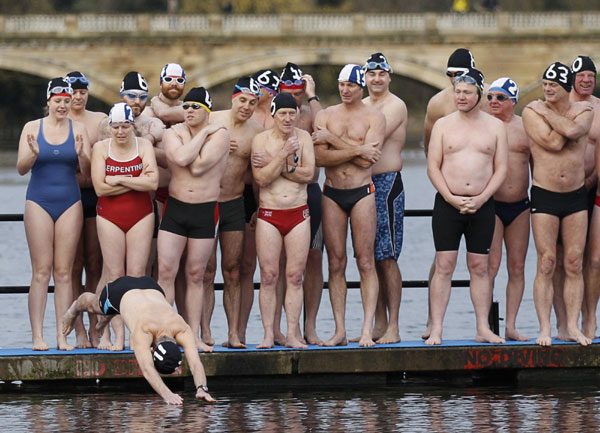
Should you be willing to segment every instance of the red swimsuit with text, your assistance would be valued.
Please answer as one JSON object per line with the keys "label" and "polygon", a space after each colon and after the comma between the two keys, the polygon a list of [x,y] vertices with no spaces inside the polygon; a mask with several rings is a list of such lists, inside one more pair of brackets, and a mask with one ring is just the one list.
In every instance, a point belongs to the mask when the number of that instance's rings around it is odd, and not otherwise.
{"label": "red swimsuit with text", "polygon": [[[116,196],[103,196],[98,198],[97,211],[98,215],[117,225],[124,233],[128,232],[135,224],[148,215],[153,213],[153,205],[149,191],[138,191],[132,190]],[[132,159],[125,161],[115,160],[110,155],[110,141],[109,144],[108,157],[106,160],[106,176],[119,175],[134,177],[138,177],[142,174],[143,165],[142,160],[139,155],[138,149],[137,138],[136,139],[136,154]]]}

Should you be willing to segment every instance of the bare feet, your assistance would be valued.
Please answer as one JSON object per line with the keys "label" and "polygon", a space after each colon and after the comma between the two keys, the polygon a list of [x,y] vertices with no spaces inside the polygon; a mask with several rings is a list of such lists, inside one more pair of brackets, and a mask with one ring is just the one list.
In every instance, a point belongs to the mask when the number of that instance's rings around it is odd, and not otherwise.
{"label": "bare feet", "polygon": [[556,337],[556,339],[564,341],[569,341],[569,334],[566,328],[567,327],[558,327],[557,329],[558,333]]}
{"label": "bare feet", "polygon": [[68,344],[66,338],[67,337],[63,334],[61,333],[57,335],[57,346],[58,350],[63,350],[70,351],[74,349],[74,346]]}
{"label": "bare feet", "polygon": [[527,337],[520,334],[515,330],[517,329],[510,329],[509,331],[508,327],[505,331],[505,336],[506,340],[513,341],[528,341],[531,340]]}
{"label": "bare feet", "polygon": [[115,342],[115,344],[112,344],[109,349],[111,351],[120,351],[124,350],[124,343],[119,343]]}
{"label": "bare feet", "polygon": [[359,347],[372,347],[376,344],[370,336],[366,335],[362,335],[359,341]]}
{"label": "bare feet", "polygon": [[490,329],[487,328],[478,330],[475,339],[477,342],[484,343],[501,344],[505,343],[505,339],[502,338],[494,333]]}
{"label": "bare feet", "polygon": [[429,345],[440,345],[442,342],[442,335],[441,331],[437,332],[433,332],[429,327],[425,332],[429,335],[424,344]]}
{"label": "bare feet", "polygon": [[214,339],[213,339],[210,335],[206,337],[202,337],[202,341],[207,345],[209,346],[213,346],[215,343]]}
{"label": "bare feet", "polygon": [[310,332],[306,331],[308,332],[305,332],[305,338],[307,343],[313,345],[320,345],[323,343],[322,341],[314,331]]}
{"label": "bare feet", "polygon": [[333,337],[326,341],[322,343],[322,346],[330,347],[339,346],[343,346],[347,345],[347,341],[345,333],[341,335],[334,335]]}
{"label": "bare feet", "polygon": [[221,344],[223,348],[224,347],[232,348],[243,349],[247,348],[247,346],[236,338],[235,338]]}
{"label": "bare feet", "polygon": [[79,348],[90,348],[93,346],[92,345],[85,332],[84,332],[79,335],[77,335],[76,340],[76,347]]}
{"label": "bare feet", "polygon": [[33,345],[32,350],[37,351],[45,351],[49,350],[49,346],[45,343],[41,337],[37,338],[33,337]]}
{"label": "bare feet", "polygon": [[396,328],[391,330],[389,326],[383,336],[378,339],[376,339],[376,343],[379,344],[390,344],[400,342],[401,340],[398,329]]}
{"label": "bare feet", "polygon": [[[208,352],[209,353],[214,351],[213,347],[206,344],[201,340],[200,339],[196,339],[196,347],[204,352]],[[213,343],[214,345],[214,340]]]}
{"label": "bare feet", "polygon": [[[422,339],[425,340],[429,339],[431,334],[431,324],[428,323],[424,332],[421,336]],[[435,343],[437,344],[442,344],[440,343]],[[433,344],[435,344],[434,343],[430,343]]]}
{"label": "bare feet", "polygon": [[100,340],[100,335],[96,329],[95,326],[94,327],[90,327],[89,332],[89,338],[92,347],[97,348],[99,344]]}
{"label": "bare feet", "polygon": [[299,349],[306,349],[309,347],[308,346],[294,336],[288,336],[287,339],[286,343],[286,347],[294,348]]}
{"label": "bare feet", "polygon": [[592,341],[595,337],[595,334],[597,329],[597,325],[594,317],[594,320],[589,320],[584,323],[583,324],[583,332],[586,337],[592,339]]}
{"label": "bare feet", "polygon": [[577,342],[583,346],[586,346],[592,343],[592,340],[584,335],[578,328],[573,328],[575,329],[569,329],[568,332],[568,336],[567,341],[573,341]]}
{"label": "bare feet", "polygon": [[282,331],[276,331],[274,337],[274,344],[281,346],[285,346],[286,344],[286,337],[280,332]]}
{"label": "bare feet", "polygon": [[355,337],[348,340],[350,342],[359,342],[361,337],[359,336],[357,337]]}
{"label": "bare feet", "polygon": [[265,338],[261,344],[257,345],[257,349],[264,349],[273,348],[274,346],[274,340],[269,338]]}
{"label": "bare feet", "polygon": [[536,344],[540,345],[541,346],[551,346],[552,344],[552,339],[550,334],[543,332],[545,333],[540,333],[539,337],[536,340]]}
{"label": "bare feet", "polygon": [[112,346],[113,346],[110,340],[110,338],[103,335],[100,339],[100,340],[97,347],[100,350],[111,350]]}

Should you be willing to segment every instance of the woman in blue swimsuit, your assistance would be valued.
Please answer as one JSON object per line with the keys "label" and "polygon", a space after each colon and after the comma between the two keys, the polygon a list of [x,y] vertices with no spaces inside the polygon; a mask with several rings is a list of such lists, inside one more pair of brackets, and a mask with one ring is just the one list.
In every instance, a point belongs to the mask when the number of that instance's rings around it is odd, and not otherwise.
{"label": "woman in blue swimsuit", "polygon": [[28,301],[29,312],[34,350],[49,350],[43,339],[43,322],[50,276],[54,276],[57,334],[58,349],[71,350],[62,331],[61,319],[72,300],[72,267],[82,224],[82,209],[78,184],[76,178],[76,170],[78,163],[81,171],[89,176],[90,164],[90,146],[85,126],[81,123],[73,121],[67,118],[71,105],[73,91],[69,83],[62,78],[55,78],[49,82],[47,92],[48,117],[28,122],[24,127],[19,142],[17,169],[22,176],[31,170],[31,176],[27,191],[24,215],[25,228],[32,265],[32,277]]}

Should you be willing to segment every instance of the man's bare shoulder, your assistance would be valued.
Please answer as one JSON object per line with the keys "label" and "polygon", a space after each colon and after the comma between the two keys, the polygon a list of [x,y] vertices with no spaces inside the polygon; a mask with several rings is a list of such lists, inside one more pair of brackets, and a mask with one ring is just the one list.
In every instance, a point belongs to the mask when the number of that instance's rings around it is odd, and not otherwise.
{"label": "man's bare shoulder", "polygon": [[138,122],[142,122],[146,123],[155,124],[162,127],[165,127],[165,125],[159,118],[155,117],[148,116],[143,113],[136,117],[136,123]]}
{"label": "man's bare shoulder", "polygon": [[150,107],[152,106],[146,106],[141,115],[145,115],[145,116],[157,118],[157,117],[152,108]]}
{"label": "man's bare shoulder", "polygon": [[573,113],[573,114],[577,115],[585,111],[592,110],[594,109],[594,106],[592,102],[588,101],[581,101],[577,102],[571,102],[571,106],[569,110],[567,110]]}
{"label": "man's bare shoulder", "polygon": [[311,140],[312,142],[311,136],[308,132],[300,128],[295,127],[294,129],[298,138],[302,138],[306,139],[307,138]]}
{"label": "man's bare shoulder", "polygon": [[87,135],[87,129],[84,123],[80,121],[78,121],[72,120],[73,132],[76,134],[80,134],[84,132],[85,131]]}
{"label": "man's bare shoulder", "polygon": [[264,127],[254,119],[250,117],[244,124],[246,128],[254,134],[264,131]]}
{"label": "man's bare shoulder", "polygon": [[90,119],[100,122],[104,119],[108,117],[106,113],[102,112],[98,112],[90,111],[86,110],[86,116],[88,116],[91,118]]}
{"label": "man's bare shoulder", "polygon": [[455,108],[453,96],[453,88],[450,86],[440,91],[431,98],[428,103],[427,108],[427,116],[431,118],[438,119],[443,117],[455,111]]}

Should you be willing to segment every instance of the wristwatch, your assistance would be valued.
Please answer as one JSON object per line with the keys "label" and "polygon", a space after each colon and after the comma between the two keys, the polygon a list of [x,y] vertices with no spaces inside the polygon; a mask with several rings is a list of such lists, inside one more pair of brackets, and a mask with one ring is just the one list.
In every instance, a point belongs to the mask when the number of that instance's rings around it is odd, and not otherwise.
{"label": "wristwatch", "polygon": [[197,385],[197,390],[201,389],[205,392],[208,393],[208,387],[205,385],[199,385],[198,387]]}
{"label": "wristwatch", "polygon": [[314,100],[319,101],[321,100],[319,98],[316,94],[315,96],[308,98],[308,101],[309,103]]}

